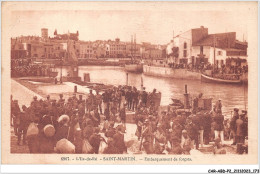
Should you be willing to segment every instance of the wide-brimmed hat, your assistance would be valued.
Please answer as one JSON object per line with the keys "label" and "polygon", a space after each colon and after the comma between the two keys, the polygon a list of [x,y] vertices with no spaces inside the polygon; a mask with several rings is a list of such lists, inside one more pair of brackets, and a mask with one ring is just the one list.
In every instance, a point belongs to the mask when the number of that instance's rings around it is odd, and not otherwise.
{"label": "wide-brimmed hat", "polygon": [[182,130],[182,134],[187,133],[187,131],[186,130]]}
{"label": "wide-brimmed hat", "polygon": [[58,120],[59,123],[63,121],[68,122],[69,122],[70,119],[68,115],[62,115],[58,118],[57,122]]}
{"label": "wide-brimmed hat", "polygon": [[45,135],[45,136],[50,137],[52,137],[55,133],[55,129],[53,125],[49,124],[45,126],[43,130]]}

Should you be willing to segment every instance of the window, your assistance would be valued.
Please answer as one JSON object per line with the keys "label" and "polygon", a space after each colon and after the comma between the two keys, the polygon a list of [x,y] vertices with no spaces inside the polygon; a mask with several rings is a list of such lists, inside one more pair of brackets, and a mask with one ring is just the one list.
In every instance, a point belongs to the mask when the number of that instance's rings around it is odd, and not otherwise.
{"label": "window", "polygon": [[183,57],[187,57],[187,50],[183,50]]}
{"label": "window", "polygon": [[188,48],[187,47],[187,43],[185,41],[184,43],[184,49]]}
{"label": "window", "polygon": [[217,54],[218,56],[222,56],[222,51],[218,51]]}

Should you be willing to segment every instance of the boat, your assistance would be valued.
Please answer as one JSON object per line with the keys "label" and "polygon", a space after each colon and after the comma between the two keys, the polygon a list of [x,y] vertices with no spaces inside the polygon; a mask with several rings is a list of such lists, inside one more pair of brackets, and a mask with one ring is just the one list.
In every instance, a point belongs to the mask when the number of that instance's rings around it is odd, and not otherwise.
{"label": "boat", "polygon": [[136,49],[137,51],[136,44],[136,37],[134,34],[134,39],[133,41],[133,36],[131,36],[131,63],[129,64],[125,64],[125,71],[130,72],[138,73],[142,73],[143,71],[143,64],[140,60],[136,60]]}
{"label": "boat", "polygon": [[223,79],[225,78],[220,78],[216,77],[216,75],[214,76],[215,69],[216,55],[216,49],[215,51],[216,45],[216,39],[214,34],[214,58],[213,63],[214,61],[213,68],[213,72],[211,74],[213,75],[211,76],[205,74],[201,74],[201,81],[203,82],[214,83],[231,84],[242,84],[242,79],[241,81],[240,75],[229,74],[225,74],[226,78],[227,77],[229,76],[233,78]]}
{"label": "boat", "polygon": [[125,66],[125,70],[128,72],[142,73],[143,71],[143,64],[126,64]]}
{"label": "boat", "polygon": [[149,65],[143,65],[143,72],[145,75],[159,77],[168,78],[190,80],[201,80],[201,73],[199,72],[191,71],[187,69],[176,69],[168,67],[157,66]]}
{"label": "boat", "polygon": [[201,81],[204,82],[211,83],[215,83],[230,84],[242,84],[242,81],[240,79],[236,80],[229,80],[217,78],[208,76],[204,74],[201,74]]}

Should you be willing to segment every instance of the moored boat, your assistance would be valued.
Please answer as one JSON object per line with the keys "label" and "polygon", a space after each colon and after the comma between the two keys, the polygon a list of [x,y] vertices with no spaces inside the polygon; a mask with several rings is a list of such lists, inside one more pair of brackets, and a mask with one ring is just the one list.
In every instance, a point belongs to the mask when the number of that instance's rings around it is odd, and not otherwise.
{"label": "moored boat", "polygon": [[129,72],[142,73],[143,71],[143,64],[126,64],[125,66],[125,70]]}
{"label": "moored boat", "polygon": [[145,65],[143,67],[143,72],[145,75],[158,77],[169,78],[177,79],[192,80],[201,80],[201,74],[200,72],[190,71],[187,69],[176,69],[168,67],[157,66],[153,66]]}
{"label": "moored boat", "polygon": [[230,84],[242,84],[242,83],[240,79],[234,80],[230,80],[222,79],[214,77],[211,77],[204,74],[201,74],[201,81],[204,82],[211,83],[215,83]]}

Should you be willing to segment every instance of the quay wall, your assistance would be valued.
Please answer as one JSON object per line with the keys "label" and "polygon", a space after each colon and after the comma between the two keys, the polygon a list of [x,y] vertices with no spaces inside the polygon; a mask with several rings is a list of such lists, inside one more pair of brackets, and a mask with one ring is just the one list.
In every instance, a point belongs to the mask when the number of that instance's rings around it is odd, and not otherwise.
{"label": "quay wall", "polygon": [[160,67],[144,65],[143,67],[143,71],[145,75],[155,76],[160,77],[174,78],[179,79],[196,80],[201,80],[201,73],[195,72],[190,71],[186,69],[174,69],[166,67]]}

